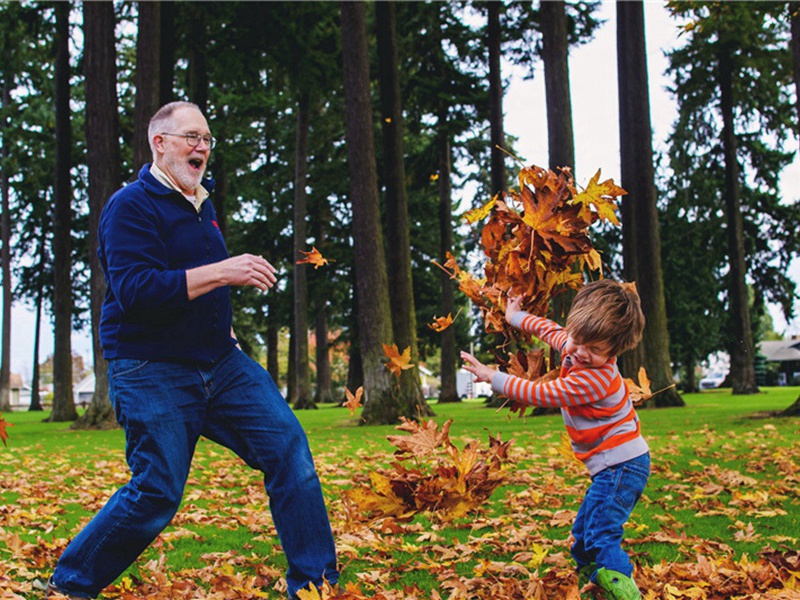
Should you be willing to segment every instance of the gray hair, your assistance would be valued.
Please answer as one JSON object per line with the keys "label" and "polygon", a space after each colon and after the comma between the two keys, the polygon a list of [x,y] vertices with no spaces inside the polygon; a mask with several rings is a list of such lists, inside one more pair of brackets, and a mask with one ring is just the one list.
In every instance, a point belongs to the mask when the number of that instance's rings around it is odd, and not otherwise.
{"label": "gray hair", "polygon": [[185,101],[174,101],[163,106],[154,114],[149,123],[148,130],[148,142],[155,162],[156,152],[153,141],[154,135],[159,134],[172,128],[172,117],[177,110],[184,108],[193,108],[201,112],[199,106],[194,103]]}

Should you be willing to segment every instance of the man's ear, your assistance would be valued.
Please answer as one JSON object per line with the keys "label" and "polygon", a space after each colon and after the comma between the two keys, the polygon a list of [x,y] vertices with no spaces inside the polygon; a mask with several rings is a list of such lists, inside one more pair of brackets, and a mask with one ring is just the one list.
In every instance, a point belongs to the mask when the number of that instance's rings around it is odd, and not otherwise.
{"label": "man's ear", "polygon": [[157,153],[164,154],[164,136],[160,134],[155,134],[152,139],[153,143],[153,147]]}

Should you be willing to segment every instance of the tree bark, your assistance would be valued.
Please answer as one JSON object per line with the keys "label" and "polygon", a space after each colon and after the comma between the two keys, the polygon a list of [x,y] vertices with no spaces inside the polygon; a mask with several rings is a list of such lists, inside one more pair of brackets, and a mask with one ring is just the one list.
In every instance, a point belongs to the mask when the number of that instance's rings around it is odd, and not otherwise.
{"label": "tree bark", "polygon": [[[441,110],[439,116],[439,175],[438,184],[440,245],[439,252],[440,265],[447,261],[447,253],[452,251],[453,243],[452,203],[451,194],[451,152],[449,136],[447,129],[447,110]],[[441,333],[440,387],[438,403],[461,402],[457,389],[456,377],[458,360],[455,333],[455,328],[450,326]],[[455,311],[455,297],[454,282],[446,272],[440,270],[439,276],[441,288],[441,316],[453,315]]]}
{"label": "tree bark", "polygon": [[545,89],[547,113],[549,165],[550,170],[567,167],[575,171],[575,159],[568,58],[568,40],[567,19],[564,0],[540,2],[540,9],[543,46],[542,60],[544,65]]}
{"label": "tree bark", "polygon": [[159,80],[159,107],[174,100],[174,92],[173,87],[175,63],[175,55],[177,42],[175,34],[175,18],[177,10],[176,3],[172,0],[159,0],[161,5],[160,15],[161,19],[160,27]]}
{"label": "tree bark", "polygon": [[[8,168],[5,168],[9,145],[8,132],[8,116],[3,121],[2,139],[0,141],[0,198],[2,214],[0,218],[0,234],[2,245],[2,252],[0,260],[2,264],[2,287],[3,301],[2,324],[2,346],[0,362],[0,412],[7,412],[11,411],[10,394],[10,365],[11,343],[11,309],[13,300],[11,276],[11,236]],[[2,90],[2,108],[8,107],[10,103],[10,77],[8,73],[3,79]],[[8,65],[8,47],[4,53]]]}
{"label": "tree bark", "polygon": [[327,301],[323,299],[317,309],[315,324],[315,329],[316,347],[315,351],[316,365],[316,388],[314,398],[314,403],[331,403],[335,401],[333,391],[332,376],[330,356],[330,346],[328,338],[327,307]]}
{"label": "tree bark", "polygon": [[798,396],[794,403],[782,411],[777,414],[778,417],[795,417],[800,416],[800,396]]}
{"label": "tree bark", "polygon": [[[625,201],[628,214],[628,229],[623,229],[623,238],[632,237],[636,258],[634,276],[646,321],[641,347],[641,358],[655,390],[665,390],[654,396],[652,402],[657,406],[683,406],[684,402],[674,386],[670,355],[663,281],[655,173],[653,159],[643,5],[640,1],[617,2],[617,46],[619,82],[619,110],[622,186],[628,191]],[[636,380],[638,373],[637,369],[626,374]],[[633,353],[633,357],[640,359],[639,353]]]}
{"label": "tree bark", "polygon": [[397,73],[397,47],[395,25],[395,5],[391,2],[376,2],[375,7],[376,21],[384,169],[385,201],[387,219],[389,295],[394,339],[401,353],[409,347],[413,367],[400,375],[400,403],[414,405],[419,416],[430,416],[432,412],[423,394],[420,381],[416,315],[414,300],[408,218],[408,202],[403,145],[403,128],[399,81]]}
{"label": "tree bark", "polygon": [[793,76],[795,87],[796,98],[795,102],[798,115],[798,120],[796,124],[796,133],[800,134],[800,2],[789,2],[789,6],[791,29],[791,34],[790,45],[792,58]]}
{"label": "tree bark", "polygon": [[268,305],[267,328],[267,332],[266,336],[267,344],[267,370],[276,383],[279,381],[280,374],[279,367],[279,329],[275,315],[276,308],[274,300]]}
{"label": "tree bark", "polygon": [[502,103],[503,95],[503,90],[501,68],[501,49],[502,39],[500,19],[501,2],[492,1],[487,3],[488,10],[487,41],[489,56],[489,102],[491,149],[491,195],[506,191],[505,154],[501,149],[505,147]]}
{"label": "tree bark", "polygon": [[[294,409],[316,409],[311,389],[309,362],[309,353],[308,334],[309,328],[308,303],[307,264],[295,264],[293,281],[294,295],[295,342],[295,358],[296,398],[294,402]],[[307,237],[306,217],[307,195],[306,191],[310,98],[308,91],[303,91],[300,95],[297,105],[295,160],[294,208],[293,217],[293,241],[295,261],[301,257],[301,250],[305,250]]]}
{"label": "tree bark", "polygon": [[54,268],[54,339],[53,372],[54,390],[53,405],[50,422],[74,421],[78,416],[74,401],[71,350],[72,312],[71,281],[71,194],[70,169],[71,137],[69,80],[70,76],[69,53],[69,16],[71,5],[67,3],[56,3],[55,118],[56,155],[55,159],[54,212],[54,235],[53,246]]}
{"label": "tree bark", "polygon": [[116,91],[116,68],[115,17],[112,2],[85,2],[83,6],[85,43],[84,64],[86,79],[86,119],[87,159],[89,186],[89,255],[91,286],[90,303],[93,347],[93,368],[95,379],[95,389],[88,410],[72,425],[76,429],[117,427],[116,415],[109,399],[107,370],[99,335],[101,311],[106,289],[104,277],[97,253],[99,218],[106,201],[118,188],[120,184],[119,118]]}
{"label": "tree bark", "polygon": [[160,106],[160,90],[161,22],[161,1],[138,1],[137,5],[138,13],[138,27],[136,53],[136,94],[135,98],[133,144],[134,154],[134,171],[138,172],[142,165],[152,161],[152,153],[149,145],[148,134],[149,121]]}
{"label": "tree bark", "polygon": [[383,239],[381,230],[370,96],[369,67],[364,2],[340,2],[345,99],[346,133],[348,164],[351,183],[350,193],[353,211],[354,260],[358,301],[359,332],[364,382],[362,422],[368,424],[395,424],[400,416],[415,417],[400,405],[398,392],[385,366],[384,344],[392,344],[392,334],[387,275]]}
{"label": "tree bark", "polygon": [[31,382],[31,402],[29,407],[29,411],[43,411],[39,389],[40,389],[40,377],[39,354],[42,315],[43,293],[43,284],[41,281],[41,276],[44,269],[45,259],[45,244],[43,239],[41,244],[40,273],[39,285],[36,301],[34,341],[33,346],[33,364]]}
{"label": "tree bark", "polygon": [[745,280],[746,269],[739,181],[739,166],[737,160],[737,144],[734,130],[733,111],[733,70],[731,56],[734,49],[729,42],[720,42],[718,52],[718,60],[720,95],[720,107],[723,124],[722,137],[725,165],[725,192],[728,250],[730,270],[729,277],[730,311],[733,337],[730,348],[732,392],[736,394],[751,394],[759,391],[755,381],[754,354],[753,336],[750,321],[747,287]]}

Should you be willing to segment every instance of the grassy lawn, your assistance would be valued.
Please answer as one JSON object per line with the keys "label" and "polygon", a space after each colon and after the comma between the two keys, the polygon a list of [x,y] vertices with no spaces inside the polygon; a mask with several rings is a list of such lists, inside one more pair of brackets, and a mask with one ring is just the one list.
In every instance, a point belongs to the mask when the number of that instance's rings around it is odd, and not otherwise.
{"label": "grassy lawn", "polygon": [[[329,406],[297,414],[308,434],[326,494],[343,570],[342,582],[351,583],[352,598],[565,598],[577,590],[569,556],[569,530],[588,481],[584,469],[560,451],[563,426],[559,415],[519,418],[474,402],[433,406],[438,424],[452,418],[450,438],[459,448],[473,438],[486,445],[489,434],[515,440],[507,480],[477,513],[451,523],[434,514],[418,516],[406,524],[388,520],[366,524],[347,523],[342,501],[342,490],[369,481],[369,471],[392,469],[393,451],[385,436],[399,434],[393,427],[361,427],[346,409]],[[783,409],[797,399],[800,388],[767,388],[757,396],[733,396],[725,389],[684,396],[687,407],[639,411],[644,434],[651,447],[654,474],[627,527],[625,548],[635,557],[637,580],[648,598],[800,598],[798,548],[800,533],[800,419],[752,418],[758,413]],[[199,445],[181,509],[171,525],[117,583],[106,590],[103,598],[282,598],[284,559],[277,541],[259,476],[226,450],[204,439]],[[64,546],[127,478],[122,431],[73,432],[64,424],[41,423],[44,413],[7,413],[9,446],[0,449],[0,598],[34,599],[33,579],[48,576]],[[425,459],[409,464],[425,470]]]}

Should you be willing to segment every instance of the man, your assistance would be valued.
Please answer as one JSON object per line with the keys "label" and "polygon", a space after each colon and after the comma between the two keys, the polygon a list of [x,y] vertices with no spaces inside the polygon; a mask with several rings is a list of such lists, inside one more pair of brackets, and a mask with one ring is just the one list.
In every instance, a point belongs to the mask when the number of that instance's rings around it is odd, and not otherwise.
{"label": "man", "polygon": [[197,441],[202,435],[233,450],[251,467],[262,471],[275,525],[288,562],[287,579],[289,597],[310,584],[335,583],[338,577],[334,542],[322,493],[304,431],[268,373],[239,349],[233,334],[229,286],[253,286],[265,292],[276,283],[275,268],[262,257],[246,254],[229,258],[210,201],[206,200],[214,183],[203,178],[214,139],[198,106],[185,102],[173,102],[162,107],[152,118],[148,130],[154,164],[142,167],[138,180],[112,195],[100,217],[98,250],[107,284],[99,333],[108,365],[110,398],[126,436],[127,458],[132,477],[64,550],[48,586],[47,597],[56,592],[75,598],[92,598],[115,580],[148,546],[169,523],[179,506]]}

